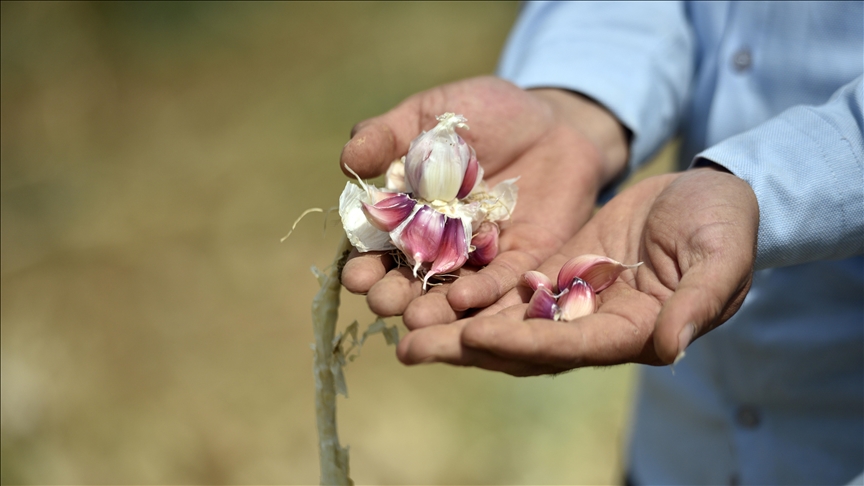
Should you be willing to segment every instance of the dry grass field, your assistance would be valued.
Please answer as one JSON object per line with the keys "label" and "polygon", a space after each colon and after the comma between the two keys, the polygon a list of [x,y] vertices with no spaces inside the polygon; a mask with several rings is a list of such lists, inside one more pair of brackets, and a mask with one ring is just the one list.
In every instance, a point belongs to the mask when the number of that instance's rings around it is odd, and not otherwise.
{"label": "dry grass field", "polygon": [[[444,82],[492,72],[519,5],[515,3],[202,3],[94,3],[2,2],[2,183],[2,272],[0,276],[2,331],[2,484],[312,484],[318,481],[312,374],[310,301],[317,287],[309,265],[328,265],[337,241],[336,218],[310,215],[284,244],[278,242],[304,208],[334,206],[345,181],[337,162],[353,123],[385,111],[410,94]],[[475,370],[442,366],[402,367],[379,337],[371,340],[346,370],[350,399],[338,401],[341,440],[350,445],[352,476],[358,484],[602,484],[618,482],[634,368],[586,369],[560,376],[522,379]],[[341,325],[374,320],[360,296],[344,296]]]}

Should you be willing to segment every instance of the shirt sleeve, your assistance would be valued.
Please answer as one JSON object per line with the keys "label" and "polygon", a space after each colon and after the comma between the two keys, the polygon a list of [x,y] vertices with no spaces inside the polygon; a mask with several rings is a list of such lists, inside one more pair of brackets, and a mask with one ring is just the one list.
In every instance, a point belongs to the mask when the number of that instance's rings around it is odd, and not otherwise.
{"label": "shirt sleeve", "polygon": [[604,105],[632,132],[630,168],[649,159],[674,133],[686,103],[694,68],[695,39],[688,22],[684,6],[681,2],[553,2],[526,2],[509,37],[499,64],[498,75],[523,88],[561,88],[581,93]]}
{"label": "shirt sleeve", "polygon": [[730,138],[696,155],[694,166],[708,160],[723,166],[750,184],[757,197],[760,213],[756,269],[799,264],[818,260],[843,258],[864,253],[864,142],[862,112],[862,99],[864,95],[864,77],[859,77],[837,91],[826,104],[819,106],[796,106],[744,133]]}

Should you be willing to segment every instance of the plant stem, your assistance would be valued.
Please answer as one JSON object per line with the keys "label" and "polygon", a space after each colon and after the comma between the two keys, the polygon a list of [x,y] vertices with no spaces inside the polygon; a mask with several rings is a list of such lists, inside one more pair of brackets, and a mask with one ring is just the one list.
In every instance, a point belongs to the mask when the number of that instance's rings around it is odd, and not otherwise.
{"label": "plant stem", "polygon": [[313,328],[315,339],[314,352],[315,401],[319,441],[320,481],[322,485],[352,485],[353,481],[349,478],[349,465],[348,448],[340,446],[336,422],[336,391],[334,377],[334,370],[341,366],[332,350],[340,303],[341,271],[351,247],[347,238],[343,235],[332,265],[324,272],[316,272],[320,285],[320,289],[313,300],[312,305]]}

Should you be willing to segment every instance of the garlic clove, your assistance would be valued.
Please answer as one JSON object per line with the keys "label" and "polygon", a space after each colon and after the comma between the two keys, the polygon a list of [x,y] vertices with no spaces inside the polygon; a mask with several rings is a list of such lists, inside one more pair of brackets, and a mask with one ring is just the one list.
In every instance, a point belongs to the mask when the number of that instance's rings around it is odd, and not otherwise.
{"label": "garlic clove", "polygon": [[446,113],[436,118],[440,121],[434,128],[421,134],[411,142],[405,161],[405,174],[407,185],[413,189],[415,196],[423,200],[448,202],[455,199],[460,190],[473,151],[455,131],[456,127],[467,128],[466,119],[461,115]]}
{"label": "garlic clove", "polygon": [[373,204],[362,203],[363,210],[372,225],[380,230],[388,232],[393,230],[397,227],[411,215],[416,204],[417,203],[405,194],[396,193]]}
{"label": "garlic clove", "polygon": [[499,227],[496,223],[482,222],[476,234],[473,237],[470,244],[475,248],[469,253],[468,259],[468,263],[475,266],[484,266],[490,263],[498,254],[498,249]]}
{"label": "garlic clove", "polygon": [[545,288],[554,292],[552,280],[546,275],[538,271],[530,271],[523,274],[523,279],[531,289],[536,291],[540,288]]}
{"label": "garlic clove", "polygon": [[373,226],[363,211],[362,204],[368,197],[368,192],[362,188],[348,181],[340,197],[339,212],[345,232],[353,246],[362,252],[390,250],[395,248],[391,241],[390,234]]}
{"label": "garlic clove", "polygon": [[408,218],[399,226],[389,233],[392,240],[396,247],[400,249],[414,266],[413,270],[415,278],[422,263],[433,262],[438,255],[445,224],[445,215],[428,206],[422,205],[415,211],[413,216]]}
{"label": "garlic clove", "polygon": [[457,199],[461,199],[467,196],[473,191],[477,184],[483,177],[483,170],[480,166],[475,153],[474,149],[469,146],[470,152],[470,157],[459,191],[456,196]]}
{"label": "garlic clove", "polygon": [[423,281],[425,287],[430,277],[434,275],[446,273],[462,267],[468,258],[468,253],[470,237],[470,221],[465,221],[458,218],[451,218],[445,217],[446,220],[438,254],[433,263],[430,270],[426,274]]}
{"label": "garlic clove", "polygon": [[576,257],[568,261],[561,269],[558,276],[558,288],[562,290],[570,287],[575,278],[579,278],[585,280],[597,292],[604,290],[612,284],[624,270],[637,268],[642,262],[632,265],[626,265],[610,258],[591,254]]}
{"label": "garlic clove", "polygon": [[596,304],[596,296],[594,291],[588,283],[580,278],[575,278],[568,291],[558,298],[559,313],[555,320],[566,321],[570,321],[580,317],[594,313]]}
{"label": "garlic clove", "polygon": [[401,159],[393,161],[388,168],[385,177],[386,183],[385,188],[389,191],[404,193],[410,193],[411,191],[406,183],[405,172],[404,155]]}
{"label": "garlic clove", "polygon": [[558,313],[559,309],[554,296],[550,290],[544,287],[540,287],[535,291],[530,300],[526,312],[526,318],[531,318],[554,319]]}
{"label": "garlic clove", "polygon": [[411,192],[420,197],[417,193],[423,173],[424,165],[428,160],[432,153],[432,147],[434,140],[426,136],[428,132],[424,131],[410,143],[408,152],[404,158],[403,171],[406,188],[411,188]]}

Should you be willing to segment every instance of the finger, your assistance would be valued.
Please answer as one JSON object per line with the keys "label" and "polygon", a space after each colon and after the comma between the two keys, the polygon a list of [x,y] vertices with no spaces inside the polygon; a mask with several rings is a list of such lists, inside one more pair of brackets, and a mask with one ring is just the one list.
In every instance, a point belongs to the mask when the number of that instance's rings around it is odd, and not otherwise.
{"label": "finger", "polygon": [[394,263],[388,252],[379,252],[359,253],[355,248],[351,253],[342,270],[341,279],[343,286],[349,291],[356,294],[366,294],[372,286],[384,277],[389,269],[393,267]]}
{"label": "finger", "polygon": [[496,302],[517,285],[522,274],[527,271],[537,267],[539,263],[537,258],[523,251],[508,251],[500,254],[487,266],[475,274],[463,277],[452,284],[447,294],[447,298],[452,308],[457,311],[463,311],[473,308],[481,308],[486,307]]}
{"label": "finger", "polygon": [[[534,292],[522,278],[523,272],[518,275],[516,285],[495,302],[476,313],[476,316],[493,315],[498,314],[520,304],[529,302]],[[567,257],[559,253],[544,262],[537,270],[549,276],[550,280],[555,281],[553,277],[557,276],[559,270],[567,260]]]}
{"label": "finger", "polygon": [[479,317],[470,320],[462,334],[462,343],[468,347],[486,351],[503,358],[565,369],[587,366],[610,365],[634,361],[644,361],[645,343],[650,335],[635,327],[624,317],[614,314],[603,313],[590,315],[571,322],[558,322],[549,320],[533,319],[521,322],[511,318],[500,316]]}
{"label": "finger", "polygon": [[427,293],[416,298],[409,303],[403,314],[403,321],[407,328],[412,330],[433,325],[446,324],[451,323],[462,317],[465,312],[457,312],[452,309],[449,303],[446,295],[448,290],[449,284],[431,287]]}
{"label": "finger", "polygon": [[460,366],[471,366],[489,370],[503,372],[515,376],[530,376],[559,373],[566,370],[561,368],[501,358],[487,352],[463,346],[460,342],[460,335],[466,321],[458,321],[452,324],[428,327],[411,332],[401,340],[397,349],[397,356],[401,362],[407,365],[413,365],[425,363],[440,362]]}
{"label": "finger", "polygon": [[505,308],[501,310],[497,313],[498,316],[515,320],[524,320],[528,305],[523,303],[520,303],[515,305]]}
{"label": "finger", "polygon": [[[495,315],[506,312],[512,312],[512,308],[528,302],[533,294],[533,291],[528,287],[520,282],[516,287],[508,292],[500,299],[491,305],[476,312],[475,316]],[[519,318],[524,317],[524,308],[522,314],[514,317]]]}
{"label": "finger", "polygon": [[681,357],[687,346],[697,337],[714,328],[730,316],[740,305],[749,288],[749,280],[746,272],[742,274],[736,267],[715,257],[698,263],[689,269],[683,276],[675,291],[665,302],[658,316],[654,336],[654,346],[658,355],[663,362],[670,364]]}
{"label": "finger", "polygon": [[343,148],[340,160],[341,167],[347,176],[354,177],[345,167],[349,167],[361,177],[370,178],[383,174],[391,162],[406,154],[410,143],[422,130],[431,128],[436,123],[433,115],[423,117],[422,102],[425,94],[421,93],[407,99],[385,114],[359,123],[352,130],[351,139]]}
{"label": "finger", "polygon": [[431,325],[450,323],[462,317],[462,313],[453,311],[448,302],[446,296],[450,284],[444,284],[429,286],[424,292],[422,281],[414,277],[410,268],[401,267],[391,271],[372,287],[367,296],[367,303],[372,311],[383,317],[402,315],[404,324],[410,330]]}
{"label": "finger", "polygon": [[377,316],[388,317],[402,315],[410,302],[421,294],[422,288],[422,282],[413,277],[411,269],[403,266],[390,271],[369,289],[366,300],[369,307]]}

